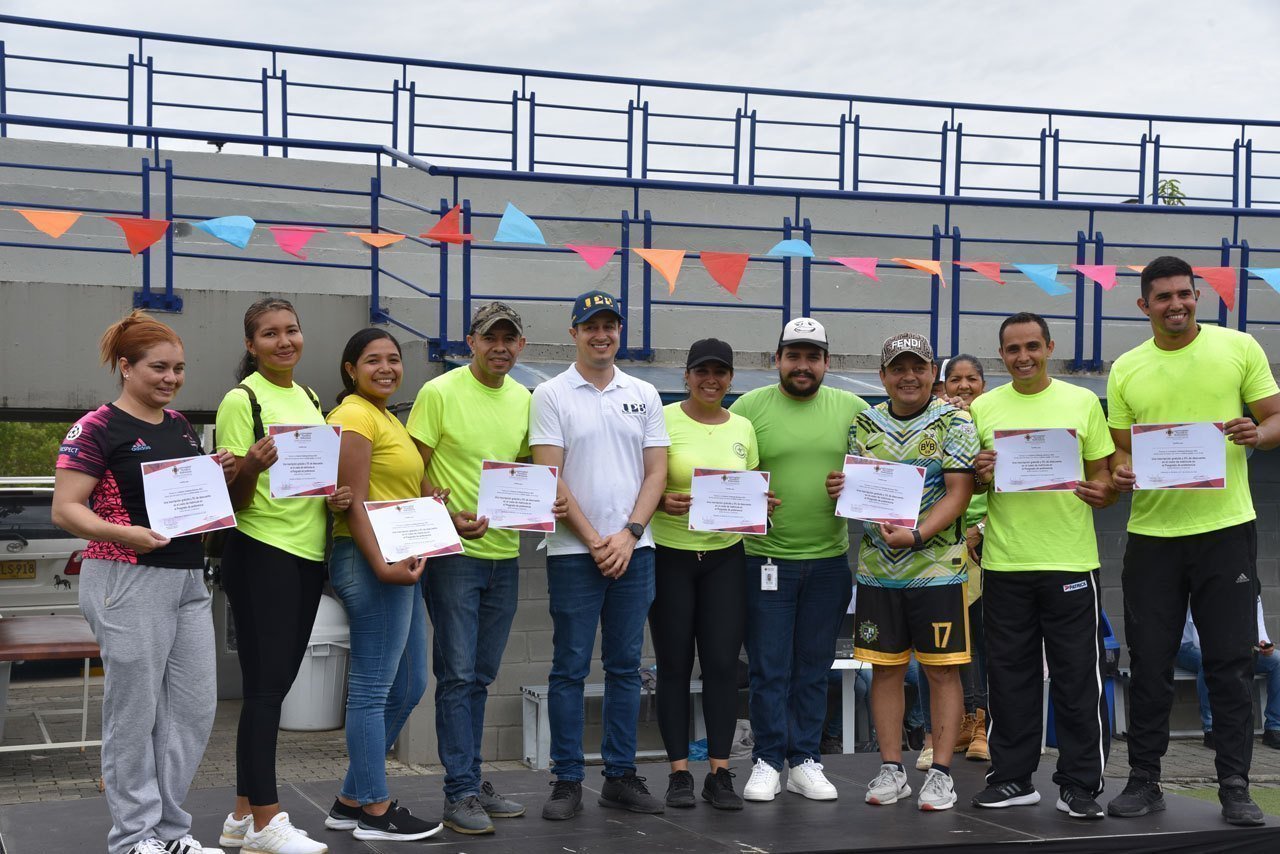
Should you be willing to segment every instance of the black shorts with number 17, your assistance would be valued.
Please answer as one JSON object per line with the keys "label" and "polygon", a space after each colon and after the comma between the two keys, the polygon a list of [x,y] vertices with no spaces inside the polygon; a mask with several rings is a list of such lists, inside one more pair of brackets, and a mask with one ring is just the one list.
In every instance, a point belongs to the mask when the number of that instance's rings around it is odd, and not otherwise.
{"label": "black shorts with number 17", "polygon": [[907,664],[913,649],[919,662],[926,665],[943,665],[962,664],[970,661],[968,616],[965,583],[956,583],[916,588],[886,588],[862,584],[858,585],[854,629],[855,659],[873,664],[898,665]]}

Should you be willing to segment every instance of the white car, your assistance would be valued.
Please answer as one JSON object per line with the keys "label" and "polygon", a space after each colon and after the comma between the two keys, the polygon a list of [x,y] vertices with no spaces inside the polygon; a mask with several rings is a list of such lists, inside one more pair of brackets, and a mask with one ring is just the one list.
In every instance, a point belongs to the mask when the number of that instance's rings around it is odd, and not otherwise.
{"label": "white car", "polygon": [[51,518],[53,477],[0,478],[0,618],[25,615],[78,614],[78,583],[82,550],[87,546],[86,541],[57,528]]}

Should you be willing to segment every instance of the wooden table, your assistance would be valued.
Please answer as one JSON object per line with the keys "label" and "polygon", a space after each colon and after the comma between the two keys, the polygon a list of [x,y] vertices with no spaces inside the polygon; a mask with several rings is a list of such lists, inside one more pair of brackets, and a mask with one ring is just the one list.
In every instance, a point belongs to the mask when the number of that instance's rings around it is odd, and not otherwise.
{"label": "wooden table", "polygon": [[[101,656],[99,647],[83,617],[78,615],[43,615],[0,619],[0,662],[83,659],[82,704],[79,709],[51,710],[33,712],[43,736],[43,741],[26,744],[0,746],[0,753],[41,749],[83,748],[102,745],[100,740],[87,740],[90,659]],[[44,721],[44,716],[77,714],[81,716],[80,741],[53,742]],[[7,694],[10,668],[5,665],[0,692],[5,701],[0,704],[0,711],[7,713]]]}

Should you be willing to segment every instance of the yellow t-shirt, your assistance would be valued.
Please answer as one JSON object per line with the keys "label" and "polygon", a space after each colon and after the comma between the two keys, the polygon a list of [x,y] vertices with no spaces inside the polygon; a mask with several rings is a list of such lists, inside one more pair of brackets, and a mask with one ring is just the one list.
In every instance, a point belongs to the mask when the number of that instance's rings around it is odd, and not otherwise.
{"label": "yellow t-shirt", "polygon": [[[410,436],[434,450],[426,474],[431,485],[450,489],[449,506],[451,512],[476,511],[482,460],[510,462],[529,455],[528,439],[531,393],[509,377],[500,388],[491,388],[478,381],[468,367],[460,367],[435,378],[421,387],[408,418],[407,427]],[[466,556],[487,560],[502,560],[517,557],[519,550],[519,531],[490,528],[480,540],[462,540]]]}
{"label": "yellow t-shirt", "polygon": [[[729,412],[729,420],[721,424],[711,425],[700,423],[689,417],[678,402],[663,407],[663,414],[671,444],[668,449],[666,493],[690,493],[693,468],[705,468],[727,470],[751,470],[757,468],[759,463],[755,434],[751,422],[741,415]],[[742,534],[688,530],[689,515],[674,516],[658,510],[652,518],[651,529],[656,543],[666,547],[696,551],[709,551],[726,548],[742,540]]]}
{"label": "yellow t-shirt", "polygon": [[[372,453],[367,500],[377,501],[420,497],[424,468],[421,456],[405,428],[393,414],[379,409],[367,400],[355,394],[349,394],[329,414],[326,422],[343,426],[343,430],[355,433],[372,442]],[[344,514],[335,514],[334,537],[351,537]]]}
{"label": "yellow t-shirt", "polygon": [[[1100,566],[1092,509],[1072,493],[1055,491],[1003,493],[987,492],[987,520],[983,543],[982,566],[985,571],[1090,571]],[[993,448],[994,430],[1066,428],[1075,429],[1083,460],[1104,459],[1115,451],[1099,399],[1093,392],[1054,378],[1047,388],[1035,394],[1020,394],[1010,383],[987,392],[975,399],[970,408],[983,450]]]}
{"label": "yellow t-shirt", "polygon": [[[254,497],[248,506],[236,512],[237,528],[250,537],[309,561],[323,561],[325,548],[326,504],[322,497],[274,499],[270,498],[270,475],[264,471],[257,479]],[[264,431],[272,424],[318,425],[324,423],[323,415],[301,385],[296,383],[288,389],[273,384],[256,371],[242,382],[253,391],[261,409],[261,419]],[[255,441],[250,403],[246,392],[233,388],[223,397],[216,414],[216,444],[243,458]]]}
{"label": "yellow t-shirt", "polygon": [[[1151,339],[1118,357],[1108,378],[1108,425],[1119,430],[1128,430],[1133,424],[1229,421],[1244,414],[1244,405],[1280,393],[1262,348],[1250,334],[1205,324],[1190,344],[1176,351],[1160,350]],[[1221,490],[1146,490],[1133,493],[1128,532],[1152,536],[1171,537],[1210,532],[1256,519],[1249,488],[1245,448],[1226,439],[1226,487]]]}

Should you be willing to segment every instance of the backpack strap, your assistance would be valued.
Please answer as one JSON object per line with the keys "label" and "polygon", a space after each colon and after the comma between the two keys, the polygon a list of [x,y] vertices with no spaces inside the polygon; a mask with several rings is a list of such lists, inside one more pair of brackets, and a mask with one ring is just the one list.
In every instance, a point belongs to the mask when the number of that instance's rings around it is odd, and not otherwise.
{"label": "backpack strap", "polygon": [[303,385],[301,386],[313,404],[323,417],[324,414],[321,403],[317,393],[310,387]]}
{"label": "backpack strap", "polygon": [[255,442],[263,439],[265,435],[265,431],[262,420],[262,412],[261,407],[252,388],[246,384],[242,383],[236,386],[236,388],[245,392],[247,396],[250,406],[252,420],[253,432]]}

